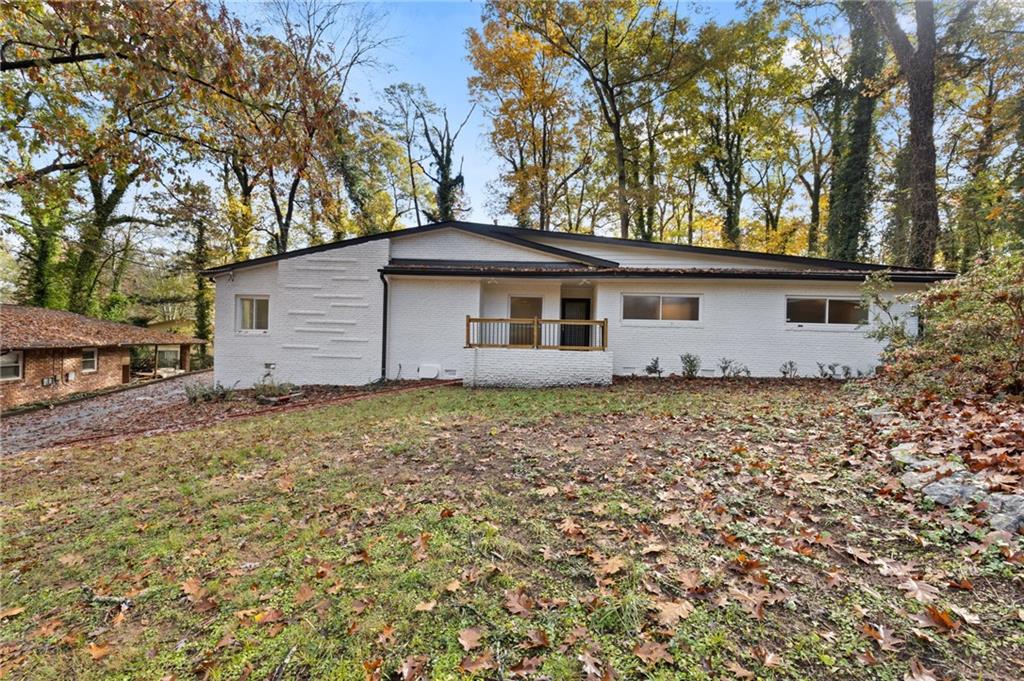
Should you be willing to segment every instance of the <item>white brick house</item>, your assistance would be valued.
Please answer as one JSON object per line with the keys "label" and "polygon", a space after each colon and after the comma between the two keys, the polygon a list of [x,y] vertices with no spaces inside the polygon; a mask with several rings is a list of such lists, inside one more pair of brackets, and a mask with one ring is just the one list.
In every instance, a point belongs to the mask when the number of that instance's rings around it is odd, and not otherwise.
{"label": "white brick house", "polygon": [[361,385],[378,379],[461,378],[469,385],[541,385],[610,382],[612,375],[641,373],[655,356],[667,372],[680,372],[682,353],[699,356],[704,376],[714,374],[722,357],[747,367],[754,376],[779,376],[781,364],[794,361],[801,375],[817,375],[819,362],[869,372],[877,363],[881,346],[865,334],[873,315],[859,305],[859,286],[870,272],[888,268],[897,294],[953,276],[949,273],[811,258],[664,244],[457,222],[449,222],[348,240],[222,266],[206,272],[216,283],[216,381],[248,387],[269,375],[275,380],[303,384]]}

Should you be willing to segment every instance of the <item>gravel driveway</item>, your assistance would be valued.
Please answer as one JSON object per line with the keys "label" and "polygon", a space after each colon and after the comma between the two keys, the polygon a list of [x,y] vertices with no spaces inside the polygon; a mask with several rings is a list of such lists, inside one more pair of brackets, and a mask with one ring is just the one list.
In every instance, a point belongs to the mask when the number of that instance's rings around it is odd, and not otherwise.
{"label": "gravel driveway", "polygon": [[144,419],[149,412],[187,404],[184,387],[195,384],[213,384],[213,371],[207,371],[173,378],[148,385],[25,413],[0,417],[0,453],[7,454],[50,447],[83,438],[113,434],[130,429],[135,419]]}

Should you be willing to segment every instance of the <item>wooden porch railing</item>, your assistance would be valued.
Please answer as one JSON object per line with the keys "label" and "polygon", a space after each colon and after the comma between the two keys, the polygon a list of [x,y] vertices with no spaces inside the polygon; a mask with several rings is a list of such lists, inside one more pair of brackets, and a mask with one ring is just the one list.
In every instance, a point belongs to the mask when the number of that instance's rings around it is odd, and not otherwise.
{"label": "wooden porch railing", "polygon": [[466,348],[505,348],[579,350],[607,350],[607,320],[563,320],[496,318],[475,318],[466,316]]}

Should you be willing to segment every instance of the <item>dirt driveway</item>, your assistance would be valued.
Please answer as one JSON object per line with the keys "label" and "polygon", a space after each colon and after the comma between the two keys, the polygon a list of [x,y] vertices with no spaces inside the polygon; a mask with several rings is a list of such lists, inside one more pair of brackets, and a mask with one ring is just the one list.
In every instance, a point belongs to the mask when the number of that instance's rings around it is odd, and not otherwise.
{"label": "dirt driveway", "polygon": [[184,407],[187,403],[185,387],[196,384],[213,384],[213,371],[207,371],[173,378],[135,388],[11,416],[3,416],[0,421],[0,452],[6,454],[45,448],[81,439],[111,434],[132,429],[135,423],[143,419],[149,421],[153,412]]}
{"label": "dirt driveway", "polygon": [[364,398],[382,393],[420,389],[454,383],[454,381],[401,381],[365,386],[302,386],[299,394],[283,405],[266,405],[257,400],[252,390],[234,390],[225,400],[189,404],[185,392],[186,386],[198,384],[213,385],[213,372],[203,372],[170,379],[145,386],[39,410],[0,418],[0,454],[9,454],[112,438],[116,439],[193,429],[227,419],[242,418]]}

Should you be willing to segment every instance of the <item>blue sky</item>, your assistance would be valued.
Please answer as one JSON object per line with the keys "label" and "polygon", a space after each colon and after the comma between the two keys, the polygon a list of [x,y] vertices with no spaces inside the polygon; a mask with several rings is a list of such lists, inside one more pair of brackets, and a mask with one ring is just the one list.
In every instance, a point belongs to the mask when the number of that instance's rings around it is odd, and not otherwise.
{"label": "blue sky", "polygon": [[[367,3],[382,14],[382,29],[393,41],[377,55],[382,68],[362,71],[353,75],[349,90],[358,100],[356,106],[370,111],[380,105],[380,95],[388,84],[403,82],[423,85],[431,99],[438,105],[447,107],[450,121],[456,126],[472,107],[466,80],[474,73],[466,54],[466,30],[472,27],[479,27],[484,0],[387,0]],[[481,222],[491,222],[496,218],[507,221],[507,216],[494,216],[487,203],[490,195],[486,184],[497,179],[500,168],[487,143],[488,121],[479,107],[472,115],[456,145],[457,151],[462,158],[467,193],[473,210],[468,219]],[[697,27],[710,19],[725,21],[739,17],[743,12],[732,2],[713,2],[691,3],[679,2],[679,14],[690,16],[692,25]],[[230,5],[233,10],[249,21],[259,21],[260,3],[237,2]]]}
{"label": "blue sky", "polygon": [[[457,126],[471,109],[467,80],[474,72],[466,57],[465,36],[467,28],[480,26],[482,2],[432,1],[413,1],[373,3],[385,14],[384,26],[394,42],[380,54],[380,60],[389,67],[361,73],[353,84],[353,90],[361,99],[364,108],[373,109],[379,105],[378,96],[388,84],[400,82],[423,84],[433,102],[448,108],[449,118]],[[492,222],[486,204],[488,193],[485,185],[497,177],[497,168],[486,141],[487,119],[478,108],[471,117],[457,143],[456,149],[464,159],[463,166],[467,192],[473,209],[470,220]]]}

